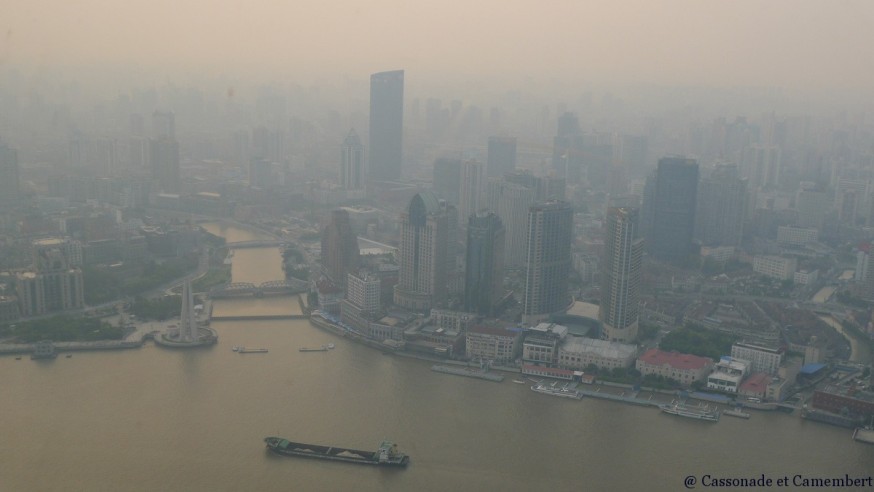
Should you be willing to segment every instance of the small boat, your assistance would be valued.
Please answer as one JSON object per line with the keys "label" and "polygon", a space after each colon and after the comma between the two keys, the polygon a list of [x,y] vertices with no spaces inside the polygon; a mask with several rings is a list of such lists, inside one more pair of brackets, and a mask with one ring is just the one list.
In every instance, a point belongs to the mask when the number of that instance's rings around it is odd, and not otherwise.
{"label": "small boat", "polygon": [[269,349],[263,348],[253,348],[239,347],[238,353],[242,354],[245,353],[267,353]]}
{"label": "small boat", "polygon": [[334,349],[335,347],[334,343],[329,343],[325,346],[329,349]]}
{"label": "small boat", "polygon": [[241,347],[237,346],[233,346],[232,350],[233,352],[237,352],[239,351]]}
{"label": "small boat", "polygon": [[522,384],[528,384],[524,381],[520,380],[515,380],[514,378],[513,383]]}
{"label": "small boat", "polygon": [[20,356],[18,356],[14,359],[16,360],[20,360],[23,358]]}
{"label": "small boat", "polygon": [[740,418],[745,419],[749,419],[751,415],[749,413],[743,412],[739,407],[734,409],[726,410],[722,412],[722,414]]}
{"label": "small boat", "polygon": [[66,358],[71,358],[72,356],[72,354],[68,354],[67,353]]}

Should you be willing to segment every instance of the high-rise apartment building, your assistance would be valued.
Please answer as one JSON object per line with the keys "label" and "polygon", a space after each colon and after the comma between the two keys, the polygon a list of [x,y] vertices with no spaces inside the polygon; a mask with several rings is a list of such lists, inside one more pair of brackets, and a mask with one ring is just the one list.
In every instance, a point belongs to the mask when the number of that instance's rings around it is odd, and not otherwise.
{"label": "high-rise apartment building", "polygon": [[321,243],[321,260],[324,272],[338,287],[345,288],[348,274],[358,270],[359,262],[359,249],[356,236],[352,229],[348,211],[344,209],[336,209],[331,212],[331,217],[322,234]]}
{"label": "high-rise apartment building", "polygon": [[599,318],[603,326],[603,338],[612,341],[627,343],[633,342],[638,336],[639,300],[643,246],[644,239],[640,236],[638,210],[629,208],[610,208],[607,214],[607,227],[605,239],[603,259],[601,263],[601,300],[599,308]]}
{"label": "high-rise apartment building", "polygon": [[719,165],[711,173],[699,183],[696,219],[696,236],[705,246],[739,246],[742,239],[745,214],[745,207],[747,200],[747,180],[740,178],[737,167],[733,165]]}
{"label": "high-rise apartment building", "polygon": [[341,155],[339,182],[341,187],[346,190],[360,190],[364,189],[364,149],[356,132],[352,129],[345,138],[342,146]]}
{"label": "high-rise apartment building", "polygon": [[402,175],[402,165],[404,70],[377,73],[371,76],[369,142],[369,175],[372,180],[396,180]]}
{"label": "high-rise apartment building", "polygon": [[417,194],[411,200],[406,210],[400,214],[400,239],[398,251],[399,271],[399,279],[394,292],[394,303],[404,308],[416,311],[426,311],[444,305],[448,292],[447,281],[449,272],[448,261],[451,237],[451,216],[457,217],[457,210],[431,192],[426,191]]}
{"label": "high-rise apartment building", "polygon": [[486,171],[489,178],[499,178],[506,173],[515,171],[517,154],[517,141],[515,137],[499,136],[491,136],[488,140],[488,147]]}
{"label": "high-rise apartment building", "polygon": [[681,157],[667,157],[659,160],[655,181],[655,187],[653,197],[653,217],[652,238],[649,250],[654,257],[667,261],[683,261],[693,253],[693,240],[699,171],[698,164],[695,160]]}
{"label": "high-rise apartment building", "polygon": [[74,249],[70,247],[70,240],[50,238],[36,241],[32,244],[33,270],[17,273],[16,284],[21,316],[36,316],[48,313],[76,309],[84,307],[84,284],[82,270],[73,266],[74,262],[70,255]]}
{"label": "high-rise apartment building", "polygon": [[573,238],[573,210],[567,202],[553,200],[536,204],[529,208],[528,218],[526,280],[523,313],[523,319],[527,322],[544,320],[551,314],[562,311],[569,305],[568,276],[572,267],[571,246]]}
{"label": "high-rise apartment building", "polygon": [[0,204],[16,204],[19,198],[20,192],[19,169],[17,151],[0,142]]}
{"label": "high-rise apartment building", "polygon": [[503,264],[505,231],[499,217],[494,212],[481,212],[469,217],[467,235],[464,305],[465,311],[472,312],[485,316],[494,316],[497,305],[503,295]]}
{"label": "high-rise apartment building", "polygon": [[153,181],[157,182],[159,191],[170,192],[179,191],[180,169],[179,145],[175,135],[175,118],[173,112],[154,112],[152,121],[154,138],[150,141],[148,154],[151,166],[151,176]]}

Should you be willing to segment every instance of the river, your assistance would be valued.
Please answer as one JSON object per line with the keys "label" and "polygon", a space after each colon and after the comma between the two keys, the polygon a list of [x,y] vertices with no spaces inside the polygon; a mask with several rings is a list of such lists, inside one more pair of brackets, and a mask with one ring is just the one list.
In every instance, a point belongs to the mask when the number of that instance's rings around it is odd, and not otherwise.
{"label": "river", "polygon": [[[853,442],[850,430],[804,421],[795,415],[755,412],[749,421],[724,417],[714,424],[660,414],[657,410],[591,399],[573,401],[537,394],[509,380],[497,383],[433,373],[426,362],[386,355],[315,329],[304,320],[214,322],[220,342],[209,350],[177,351],[149,345],[137,350],[79,353],[47,362],[0,357],[0,409],[0,490],[131,491],[350,490],[362,491],[531,490],[681,490],[686,475],[731,477],[770,476],[868,476],[874,468],[874,448]],[[382,469],[313,460],[274,457],[265,452],[262,438],[273,434],[299,441],[370,449],[384,438],[392,439],[413,458],[407,470]],[[234,255],[233,280],[260,282],[282,278],[277,250],[240,250]],[[247,313],[259,302],[264,309],[284,310],[289,298],[219,300],[217,308]],[[240,354],[230,351],[233,344],[269,348],[268,354]],[[335,342],[336,350],[301,354],[297,348]],[[225,232],[246,237],[245,231],[232,228]]]}

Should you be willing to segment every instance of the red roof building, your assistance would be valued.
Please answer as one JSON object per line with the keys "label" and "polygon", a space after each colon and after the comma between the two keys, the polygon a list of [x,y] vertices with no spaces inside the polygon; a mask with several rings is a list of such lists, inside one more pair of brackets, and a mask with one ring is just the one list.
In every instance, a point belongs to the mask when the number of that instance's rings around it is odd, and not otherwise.
{"label": "red roof building", "polygon": [[766,373],[755,373],[745,380],[740,386],[738,390],[738,394],[752,398],[764,399],[766,395],[768,387],[772,377]]}
{"label": "red roof building", "polygon": [[637,359],[636,368],[644,376],[653,374],[674,380],[684,385],[689,385],[693,382],[705,379],[712,371],[714,363],[709,358],[675,352],[668,352],[653,348],[646,352]]}

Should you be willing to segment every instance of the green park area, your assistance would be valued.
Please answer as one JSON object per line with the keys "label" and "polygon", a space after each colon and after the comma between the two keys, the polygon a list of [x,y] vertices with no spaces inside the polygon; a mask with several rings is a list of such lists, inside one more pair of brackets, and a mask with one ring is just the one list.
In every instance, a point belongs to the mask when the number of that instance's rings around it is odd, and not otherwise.
{"label": "green park area", "polygon": [[659,345],[661,350],[691,354],[718,360],[721,356],[730,354],[732,345],[737,341],[737,337],[732,335],[711,330],[698,326],[688,324],[683,327],[672,331],[663,337]]}
{"label": "green park area", "polygon": [[163,285],[196,270],[198,263],[197,256],[174,258],[158,262],[153,261],[145,264],[140,272],[132,273],[128,271],[115,271],[111,269],[98,267],[85,267],[83,271],[85,288],[85,300],[88,305],[95,305],[107,302],[126,296],[136,296]]}
{"label": "green park area", "polygon": [[123,338],[123,330],[100,319],[68,316],[61,315],[50,318],[0,326],[0,338],[10,343],[33,343],[41,340],[64,341],[80,341],[117,340]]}

